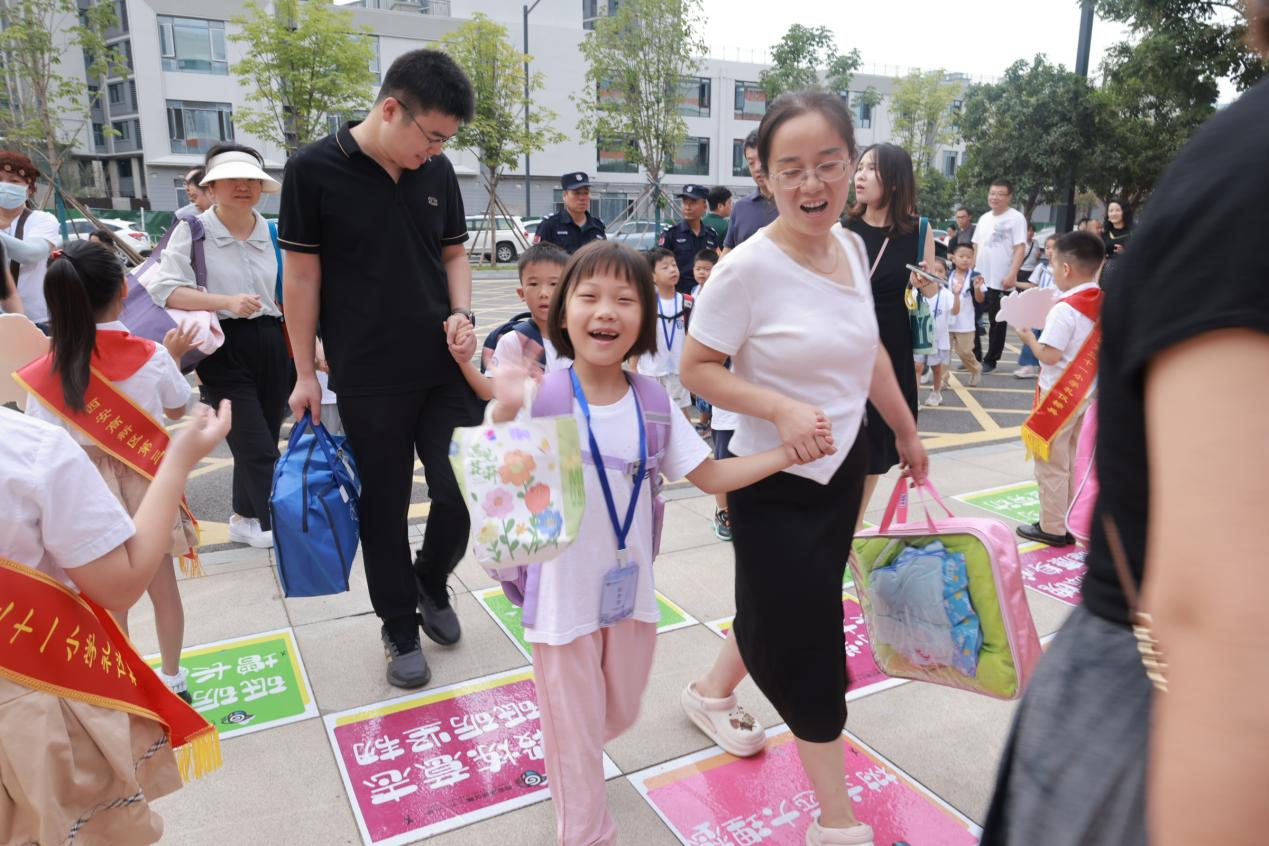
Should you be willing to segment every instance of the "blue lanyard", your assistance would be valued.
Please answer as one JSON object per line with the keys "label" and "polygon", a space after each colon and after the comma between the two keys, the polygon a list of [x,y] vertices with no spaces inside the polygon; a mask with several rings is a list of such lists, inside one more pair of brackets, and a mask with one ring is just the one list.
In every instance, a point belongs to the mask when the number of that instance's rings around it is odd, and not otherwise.
{"label": "blue lanyard", "polygon": [[[936,295],[933,301],[933,313],[932,317],[936,320],[940,313],[938,305],[940,299],[941,291]],[[931,300],[922,293],[921,296],[927,304],[931,303]]]}
{"label": "blue lanyard", "polygon": [[639,429],[639,448],[640,458],[624,522],[619,520],[614,499],[607,476],[603,457],[593,432],[590,411],[581,383],[571,366],[569,370],[575,397],[586,421],[592,458],[599,478],[609,517],[618,541],[618,549],[624,551],[627,547],[626,539],[632,526],[647,464],[647,442],[642,410],[637,391],[633,391]]}
{"label": "blue lanyard", "polygon": [[661,300],[659,296],[657,302],[658,314],[660,321],[662,334],[666,341],[667,347],[667,352],[671,352],[673,348],[673,344],[677,331],[677,318],[681,310],[679,306],[679,299],[680,295],[676,293],[674,296],[674,311],[668,319],[671,329],[667,332],[666,327],[667,317],[661,310]]}

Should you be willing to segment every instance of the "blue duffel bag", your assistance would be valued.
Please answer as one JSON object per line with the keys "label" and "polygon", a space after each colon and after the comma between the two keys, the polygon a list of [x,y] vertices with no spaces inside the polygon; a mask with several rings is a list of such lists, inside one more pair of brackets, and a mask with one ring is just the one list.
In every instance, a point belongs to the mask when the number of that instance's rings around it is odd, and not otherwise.
{"label": "blue duffel bag", "polygon": [[276,464],[270,501],[274,549],[280,582],[287,597],[321,596],[349,591],[349,576],[359,541],[359,503],[360,483],[354,462],[343,437],[332,437],[323,425],[315,425],[306,411],[303,418],[294,425],[287,448]]}

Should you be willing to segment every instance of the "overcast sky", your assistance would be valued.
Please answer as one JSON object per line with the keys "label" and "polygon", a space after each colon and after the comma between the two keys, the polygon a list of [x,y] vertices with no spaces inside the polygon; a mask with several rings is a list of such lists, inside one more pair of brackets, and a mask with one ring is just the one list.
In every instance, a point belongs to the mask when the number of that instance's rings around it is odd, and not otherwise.
{"label": "overcast sky", "polygon": [[[920,0],[703,0],[707,23],[705,39],[709,55],[723,59],[766,62],[764,51],[775,44],[793,22],[812,27],[824,24],[834,31],[839,50],[860,49],[863,73],[898,75],[898,67],[942,68],[982,77],[999,77],[1013,61],[1043,53],[1056,63],[1074,69],[1081,9],[1077,0],[969,0],[965,2],[939,2]],[[1126,36],[1123,26],[1099,19],[1094,22],[1090,73],[1095,73],[1106,49]]]}

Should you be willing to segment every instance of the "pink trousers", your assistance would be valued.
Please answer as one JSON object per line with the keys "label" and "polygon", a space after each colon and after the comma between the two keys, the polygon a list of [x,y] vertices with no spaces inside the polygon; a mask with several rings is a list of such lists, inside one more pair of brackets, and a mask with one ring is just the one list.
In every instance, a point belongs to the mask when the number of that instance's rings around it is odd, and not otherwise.
{"label": "pink trousers", "polygon": [[556,813],[559,846],[587,846],[616,843],[616,825],[607,806],[603,761],[603,745],[621,734],[635,722],[654,657],[656,624],[628,620],[557,646],[533,643],[533,667],[545,747],[545,761],[549,787]]}

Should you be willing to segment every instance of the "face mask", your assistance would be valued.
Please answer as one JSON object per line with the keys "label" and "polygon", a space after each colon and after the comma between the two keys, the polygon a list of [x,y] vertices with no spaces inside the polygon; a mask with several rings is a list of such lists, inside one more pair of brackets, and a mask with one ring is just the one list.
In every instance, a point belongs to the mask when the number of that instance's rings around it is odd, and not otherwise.
{"label": "face mask", "polygon": [[0,183],[0,208],[8,209],[10,210],[19,208],[26,202],[28,195],[28,191],[27,186],[7,183]]}

